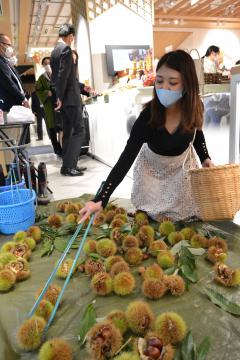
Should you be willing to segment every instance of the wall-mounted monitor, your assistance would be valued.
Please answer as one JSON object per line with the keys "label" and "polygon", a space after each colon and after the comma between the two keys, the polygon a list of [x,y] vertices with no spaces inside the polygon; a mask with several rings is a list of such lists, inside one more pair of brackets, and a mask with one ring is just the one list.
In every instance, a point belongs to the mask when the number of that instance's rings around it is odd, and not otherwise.
{"label": "wall-mounted monitor", "polygon": [[134,60],[139,61],[145,59],[148,49],[149,51],[150,46],[146,45],[105,45],[106,51],[107,71],[110,76],[115,76],[116,72],[132,68]]}

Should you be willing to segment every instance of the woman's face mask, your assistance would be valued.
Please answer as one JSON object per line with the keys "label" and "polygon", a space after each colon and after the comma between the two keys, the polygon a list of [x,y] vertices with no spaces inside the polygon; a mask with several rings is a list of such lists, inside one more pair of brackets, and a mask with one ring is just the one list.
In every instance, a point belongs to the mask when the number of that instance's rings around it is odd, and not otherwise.
{"label": "woman's face mask", "polygon": [[166,66],[167,65],[162,65],[157,71],[156,75],[155,88],[157,96],[160,102],[163,106],[167,108],[174,104],[180,99],[182,98],[183,94],[183,87],[182,78],[180,72]]}
{"label": "woman's face mask", "polygon": [[178,90],[174,91],[175,90],[160,89],[156,89],[157,96],[161,104],[166,108],[167,108],[174,104],[180,99],[181,99],[183,95],[183,91],[182,90]]}

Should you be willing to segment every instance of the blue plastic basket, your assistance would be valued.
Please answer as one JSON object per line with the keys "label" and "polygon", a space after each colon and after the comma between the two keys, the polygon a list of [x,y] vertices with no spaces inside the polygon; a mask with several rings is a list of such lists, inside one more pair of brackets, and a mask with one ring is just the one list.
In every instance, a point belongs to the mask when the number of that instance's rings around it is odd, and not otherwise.
{"label": "blue plastic basket", "polygon": [[[18,188],[21,189],[25,187],[25,182],[23,179],[22,181],[16,184],[13,184],[12,187],[14,189]],[[3,186],[0,186],[0,193],[2,192],[11,190],[11,185],[7,185]]]}
{"label": "blue plastic basket", "polygon": [[36,198],[36,194],[33,190],[32,192],[28,189],[18,189],[0,193],[0,233],[7,234],[13,234],[20,230],[26,230],[34,224],[35,220]]}

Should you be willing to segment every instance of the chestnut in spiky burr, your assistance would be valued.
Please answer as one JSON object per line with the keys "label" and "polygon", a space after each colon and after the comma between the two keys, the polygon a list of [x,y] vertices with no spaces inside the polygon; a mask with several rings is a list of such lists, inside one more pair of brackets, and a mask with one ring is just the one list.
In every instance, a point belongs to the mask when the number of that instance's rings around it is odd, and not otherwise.
{"label": "chestnut in spiky burr", "polygon": [[94,218],[93,225],[93,226],[97,227],[103,225],[106,221],[106,216],[104,212],[103,211],[98,213],[97,213]]}
{"label": "chestnut in spiky burr", "polygon": [[106,259],[104,263],[105,267],[107,272],[109,272],[114,264],[121,261],[125,261],[124,260],[121,256],[115,255],[114,256],[110,256],[107,258]]}
{"label": "chestnut in spiky burr", "polygon": [[141,226],[137,234],[138,240],[139,238],[139,243],[140,247],[149,247],[154,240],[154,236],[155,232],[152,226],[148,225],[144,225],[142,226]]}
{"label": "chestnut in spiky burr", "polygon": [[208,246],[208,242],[207,238],[199,234],[194,234],[191,238],[190,242],[192,247],[197,248],[206,248]]}
{"label": "chestnut in spiky burr", "polygon": [[187,329],[186,324],[182,317],[178,314],[174,312],[167,312],[161,314],[156,318],[155,325],[155,330],[159,335],[162,339],[164,344],[175,344],[182,341],[186,334]]}
{"label": "chestnut in spiky burr", "polygon": [[138,238],[132,235],[128,235],[123,239],[122,244],[123,250],[126,251],[130,248],[134,247],[138,247],[139,246],[139,242]]}
{"label": "chestnut in spiky burr", "polygon": [[135,334],[140,335],[145,334],[148,330],[152,328],[154,319],[154,315],[151,309],[147,303],[142,301],[132,301],[128,306],[126,312],[126,316],[129,326],[129,327],[133,332]]}
{"label": "chestnut in spiky burr", "polygon": [[113,279],[113,289],[116,294],[121,296],[125,296],[131,294],[135,286],[135,279],[133,275],[129,272],[119,272]]}
{"label": "chestnut in spiky burr", "polygon": [[145,280],[149,278],[154,278],[160,280],[161,280],[164,274],[162,269],[158,264],[154,263],[150,265],[145,269],[144,276],[144,278]]}
{"label": "chestnut in spiky burr", "polygon": [[167,288],[163,281],[155,278],[149,278],[145,280],[144,281],[142,285],[142,293],[143,293],[145,297],[155,300],[155,299],[159,299],[162,297],[163,297],[167,290]]}
{"label": "chestnut in spiky burr", "polygon": [[228,246],[225,240],[219,237],[215,236],[211,238],[208,241],[208,247],[214,246],[219,249],[222,249],[224,253],[227,253],[228,249]]}
{"label": "chestnut in spiky burr", "polygon": [[139,248],[129,248],[125,254],[125,259],[129,265],[131,265],[135,266],[141,264],[141,263],[143,259],[143,254],[141,249]]}
{"label": "chestnut in spiky burr", "polygon": [[91,278],[94,274],[105,271],[105,268],[103,262],[100,260],[94,260],[90,258],[90,259],[87,260],[85,264],[85,270],[86,274],[91,276]]}
{"label": "chestnut in spiky burr", "polygon": [[39,354],[39,360],[73,360],[73,352],[69,343],[64,340],[60,338],[52,338],[44,343],[41,348]]}
{"label": "chestnut in spiky burr", "polygon": [[121,227],[114,227],[111,232],[110,234],[110,238],[114,241],[117,243],[115,244],[121,245],[122,243],[123,238],[124,240],[125,234],[121,232]]}
{"label": "chestnut in spiky burr", "polygon": [[104,360],[107,358],[112,358],[116,352],[120,349],[123,340],[120,331],[114,325],[111,321],[106,320],[100,323],[95,324],[90,330],[87,334],[86,338],[87,348],[90,355],[96,360]]}
{"label": "chestnut in spiky burr", "polygon": [[127,272],[131,271],[129,269],[129,265],[123,260],[121,261],[119,261],[112,266],[110,271],[110,275],[113,277],[119,273],[123,272]]}
{"label": "chestnut in spiky burr", "polygon": [[135,220],[137,225],[141,227],[141,226],[146,225],[150,224],[149,223],[148,217],[147,214],[141,211],[137,211],[135,214]]}
{"label": "chestnut in spiky burr", "polygon": [[164,275],[163,277],[163,281],[166,286],[169,291],[170,289],[171,294],[175,296],[179,296],[182,295],[185,291],[185,283],[182,277],[178,275]]}
{"label": "chestnut in spiky burr", "polygon": [[215,281],[227,287],[231,287],[240,285],[240,270],[238,269],[233,269],[224,264],[219,263],[217,264],[216,264],[214,268],[215,272]]}
{"label": "chestnut in spiky burr", "polygon": [[167,248],[168,248],[166,243],[162,240],[155,240],[157,241],[153,241],[150,245],[148,251],[148,253],[154,257],[157,257],[158,253],[162,250],[167,250]]}
{"label": "chestnut in spiky burr", "polygon": [[113,282],[111,277],[108,273],[104,272],[99,272],[101,273],[96,273],[93,277],[91,281],[91,288],[94,293],[101,296],[105,296],[111,293],[113,285]]}
{"label": "chestnut in spiky burr", "polygon": [[209,247],[207,252],[206,259],[210,261],[210,262],[214,264],[218,262],[224,262],[226,260],[227,256],[227,255],[223,250],[222,248],[218,248],[214,246],[210,246],[212,247]]}
{"label": "chestnut in spiky burr", "polygon": [[107,319],[108,320],[112,322],[120,331],[122,335],[128,330],[128,325],[126,317],[125,312],[119,310],[115,310],[108,314]]}

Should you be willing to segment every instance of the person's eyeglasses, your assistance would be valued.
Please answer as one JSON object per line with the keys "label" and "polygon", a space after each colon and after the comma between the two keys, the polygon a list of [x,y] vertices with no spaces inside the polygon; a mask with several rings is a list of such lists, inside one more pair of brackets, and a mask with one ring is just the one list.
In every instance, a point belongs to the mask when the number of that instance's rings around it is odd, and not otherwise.
{"label": "person's eyeglasses", "polygon": [[8,43],[2,42],[1,43],[8,46],[12,46],[13,45]]}

